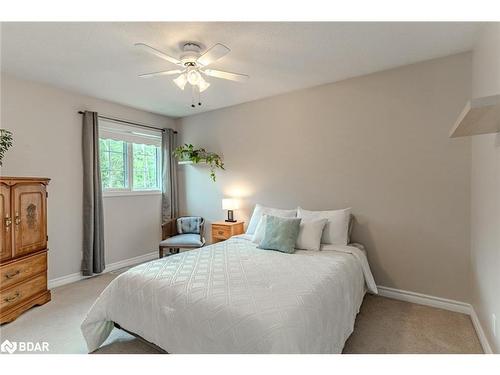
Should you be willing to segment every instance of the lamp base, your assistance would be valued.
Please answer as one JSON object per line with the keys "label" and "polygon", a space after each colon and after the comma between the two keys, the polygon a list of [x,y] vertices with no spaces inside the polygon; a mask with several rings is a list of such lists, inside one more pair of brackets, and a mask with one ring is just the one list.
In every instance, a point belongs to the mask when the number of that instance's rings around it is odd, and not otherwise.
{"label": "lamp base", "polygon": [[227,222],[236,222],[236,220],[234,220],[234,217],[233,210],[228,210],[228,218],[224,221]]}

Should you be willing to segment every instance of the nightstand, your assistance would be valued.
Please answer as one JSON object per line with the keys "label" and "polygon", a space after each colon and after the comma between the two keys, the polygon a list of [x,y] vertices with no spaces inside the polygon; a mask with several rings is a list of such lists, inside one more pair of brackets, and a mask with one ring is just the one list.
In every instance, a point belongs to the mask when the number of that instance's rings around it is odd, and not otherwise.
{"label": "nightstand", "polygon": [[236,221],[238,222],[231,222],[219,221],[211,223],[211,229],[212,243],[215,243],[226,240],[235,235],[244,234],[244,222]]}

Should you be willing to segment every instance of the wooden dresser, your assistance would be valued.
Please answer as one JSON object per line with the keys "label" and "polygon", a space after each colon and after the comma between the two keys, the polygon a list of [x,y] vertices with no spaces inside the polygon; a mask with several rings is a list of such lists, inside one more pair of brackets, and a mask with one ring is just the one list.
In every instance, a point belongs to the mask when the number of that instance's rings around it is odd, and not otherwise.
{"label": "wooden dresser", "polygon": [[15,320],[21,313],[36,305],[41,305],[51,300],[50,292],[47,287],[47,192],[48,178],[8,177],[0,177],[0,235],[0,324]]}

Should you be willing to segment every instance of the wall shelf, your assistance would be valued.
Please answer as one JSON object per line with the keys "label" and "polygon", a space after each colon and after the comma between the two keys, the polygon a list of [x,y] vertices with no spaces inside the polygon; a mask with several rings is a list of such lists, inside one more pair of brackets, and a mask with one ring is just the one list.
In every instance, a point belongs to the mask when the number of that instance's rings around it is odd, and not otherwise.
{"label": "wall shelf", "polygon": [[465,107],[459,116],[449,136],[451,138],[483,134],[500,132],[500,95],[495,95],[493,96],[483,97],[470,100]]}

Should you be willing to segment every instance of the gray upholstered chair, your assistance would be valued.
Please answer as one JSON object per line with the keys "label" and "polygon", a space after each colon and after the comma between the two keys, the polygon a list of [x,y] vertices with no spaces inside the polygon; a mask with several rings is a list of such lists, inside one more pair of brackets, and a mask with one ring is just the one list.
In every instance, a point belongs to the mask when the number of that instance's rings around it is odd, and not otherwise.
{"label": "gray upholstered chair", "polygon": [[170,254],[178,253],[181,248],[192,249],[203,247],[205,243],[204,235],[204,221],[203,217],[191,216],[182,217],[171,219],[162,224],[162,240],[159,245],[159,256],[161,259],[164,255],[164,249],[168,249]]}

